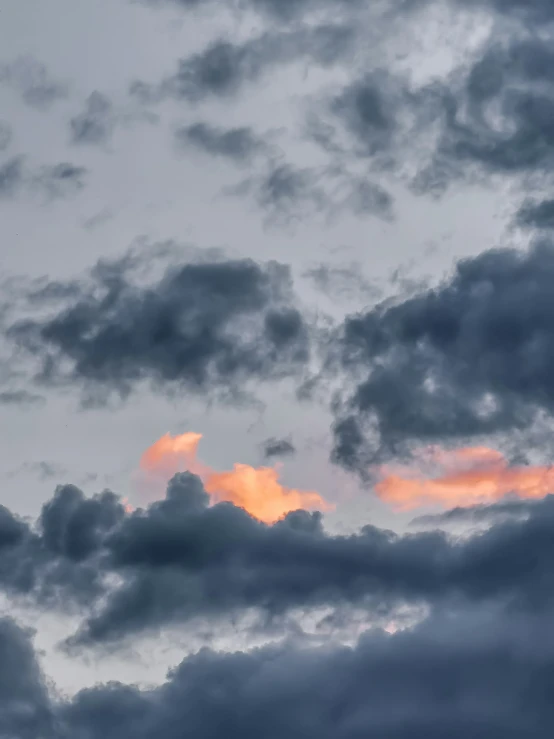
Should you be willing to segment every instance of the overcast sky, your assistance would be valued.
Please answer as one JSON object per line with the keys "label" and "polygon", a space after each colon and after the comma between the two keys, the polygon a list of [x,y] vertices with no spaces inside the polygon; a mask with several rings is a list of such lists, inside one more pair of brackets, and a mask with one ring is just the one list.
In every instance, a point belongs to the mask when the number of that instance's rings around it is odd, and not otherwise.
{"label": "overcast sky", "polygon": [[[552,459],[554,392],[554,203],[551,193],[554,158],[554,6],[547,0],[228,0],[0,1],[0,411],[1,415],[0,586],[6,620],[0,623],[0,700],[10,701],[0,737],[218,737],[231,734],[262,737],[551,737],[554,718],[548,698],[554,667],[551,639],[539,660],[551,613]],[[202,434],[193,455],[143,456],[160,438]],[[262,495],[281,513],[307,508],[281,520],[260,514]],[[275,467],[276,486],[260,489],[261,467]],[[26,665],[20,685],[6,680],[11,662]],[[516,664],[517,679],[504,680],[503,660]],[[253,488],[235,466],[249,465]],[[204,645],[220,650],[189,657]]]}

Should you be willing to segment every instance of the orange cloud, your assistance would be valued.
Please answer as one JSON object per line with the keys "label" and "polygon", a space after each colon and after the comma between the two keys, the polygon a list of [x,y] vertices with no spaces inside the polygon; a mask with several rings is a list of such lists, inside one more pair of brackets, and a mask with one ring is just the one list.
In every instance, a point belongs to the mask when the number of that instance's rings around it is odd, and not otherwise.
{"label": "orange cloud", "polygon": [[245,464],[235,464],[231,471],[217,472],[198,461],[197,451],[202,435],[190,432],[175,436],[166,434],[145,451],[140,460],[140,473],[138,481],[143,492],[159,489],[161,484],[165,485],[174,474],[187,470],[200,476],[203,481],[206,491],[214,502],[229,501],[246,510],[261,521],[271,523],[279,519],[292,510],[307,509],[329,510],[331,506],[316,492],[291,489],[279,483],[277,468],[269,467],[255,468]]}
{"label": "orange cloud", "polygon": [[[454,450],[442,450],[436,447],[432,447],[417,454],[419,464],[417,468],[384,466],[379,469],[381,480],[374,486],[380,498],[399,509],[405,510],[427,504],[438,504],[444,507],[466,506],[497,501],[508,494],[514,494],[522,498],[533,499],[541,498],[554,491],[554,468],[543,466],[510,466],[504,456],[498,451],[484,447],[471,447]],[[426,465],[438,466],[440,472],[432,476],[426,475],[421,468]]]}

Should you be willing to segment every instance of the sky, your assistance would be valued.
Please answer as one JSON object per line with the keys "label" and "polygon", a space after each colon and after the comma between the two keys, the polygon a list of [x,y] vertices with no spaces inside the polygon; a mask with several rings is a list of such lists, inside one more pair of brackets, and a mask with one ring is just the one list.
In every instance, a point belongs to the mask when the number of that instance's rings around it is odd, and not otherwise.
{"label": "sky", "polygon": [[0,738],[23,739],[226,737],[376,739],[552,737],[553,699],[554,415],[554,5],[546,0],[116,0],[0,1],[0,480]]}

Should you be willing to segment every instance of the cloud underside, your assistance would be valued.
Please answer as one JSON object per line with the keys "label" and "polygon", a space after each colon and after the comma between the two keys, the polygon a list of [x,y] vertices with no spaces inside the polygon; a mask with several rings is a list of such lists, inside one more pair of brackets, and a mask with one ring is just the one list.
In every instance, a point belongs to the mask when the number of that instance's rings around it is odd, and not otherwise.
{"label": "cloud underside", "polygon": [[[554,674],[554,655],[551,636],[552,602],[551,591],[553,498],[526,504],[500,504],[487,508],[490,529],[453,544],[440,531],[400,536],[371,527],[349,537],[324,534],[319,516],[298,510],[272,526],[263,525],[228,503],[207,507],[208,500],[199,479],[185,472],[171,480],[166,499],[134,513],[126,513],[117,497],[109,493],[87,499],[75,486],[60,487],[43,509],[35,530],[2,508],[0,512],[0,583],[8,592],[23,591],[46,607],[96,610],[69,644],[74,648],[125,638],[147,628],[155,631],[176,621],[182,623],[195,616],[228,618],[242,608],[255,607],[275,616],[293,607],[342,606],[339,618],[345,619],[345,607],[362,606],[367,612],[367,630],[352,646],[328,645],[311,647],[294,640],[245,652],[216,652],[206,649],[183,660],[162,685],[147,690],[118,683],[100,684],[64,700],[50,695],[28,635],[9,619],[0,620],[0,734],[24,739],[41,736],[63,739],[83,734],[89,736],[181,737],[184,724],[198,737],[222,737],[234,732],[249,736],[311,735],[353,738],[361,735],[412,737],[547,737],[553,719],[551,687]],[[408,601],[426,604],[427,616],[393,634],[371,626],[373,614],[394,617],[394,604]],[[116,571],[122,584],[107,595],[102,576]]]}
{"label": "cloud underside", "polygon": [[0,586],[7,595],[43,608],[82,614],[82,624],[67,644],[73,648],[125,641],[135,635],[152,633],[163,627],[194,622],[198,617],[214,621],[254,613],[275,624],[299,611],[326,608],[337,613],[350,608],[362,608],[370,624],[376,616],[393,620],[397,611],[409,606],[431,608],[495,606],[514,614],[542,614],[551,608],[550,570],[554,552],[552,545],[553,497],[520,505],[508,516],[505,502],[487,507],[489,529],[454,542],[441,530],[400,535],[368,525],[354,535],[337,536],[324,532],[321,514],[295,510],[273,525],[262,523],[229,502],[212,505],[198,477],[181,472],[169,482],[166,498],[129,514],[119,497],[109,492],[88,499],[73,485],[60,486],[51,500],[46,503],[34,528],[4,508],[0,509]]}
{"label": "cloud underside", "polygon": [[319,649],[302,649],[291,644],[244,653],[218,653],[207,650],[184,660],[160,687],[146,690],[116,682],[81,691],[71,699],[57,701],[49,696],[28,636],[8,620],[0,621],[1,693],[0,733],[27,739],[40,736],[64,739],[75,736],[131,736],[143,739],[159,736],[169,739],[181,738],[185,727],[197,737],[222,737],[235,734],[247,737],[315,736],[351,739],[363,735],[409,739],[417,737],[494,738],[519,737],[546,738],[552,722],[552,697],[553,655],[548,621],[533,618],[531,630],[515,616],[496,621],[482,613],[467,613],[464,618],[435,616],[412,630],[391,636],[381,632],[367,633],[354,648],[331,646]]}

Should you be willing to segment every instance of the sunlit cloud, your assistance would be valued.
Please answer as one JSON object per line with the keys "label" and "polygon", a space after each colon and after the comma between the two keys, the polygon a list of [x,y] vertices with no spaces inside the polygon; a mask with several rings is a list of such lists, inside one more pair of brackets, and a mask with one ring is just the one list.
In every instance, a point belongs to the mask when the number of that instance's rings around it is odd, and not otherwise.
{"label": "sunlit cloud", "polygon": [[290,511],[299,509],[328,511],[333,507],[315,491],[305,491],[286,487],[279,482],[279,467],[255,467],[245,464],[235,463],[232,470],[218,472],[201,462],[197,457],[198,447],[203,435],[189,432],[174,436],[167,433],[144,452],[141,457],[136,481],[142,497],[158,496],[172,476],[178,472],[189,471],[201,477],[205,488],[213,502],[229,501],[246,510],[252,515],[264,522],[271,523],[281,518]]}
{"label": "sunlit cloud", "polygon": [[406,510],[425,505],[440,505],[444,507],[467,506],[497,501],[509,494],[528,499],[539,499],[554,491],[554,468],[549,466],[511,466],[502,453],[486,447],[469,447],[456,450],[445,450],[434,446],[420,451],[415,456],[413,465],[386,465],[379,468],[378,472],[380,479],[374,487],[380,498],[397,509]]}

